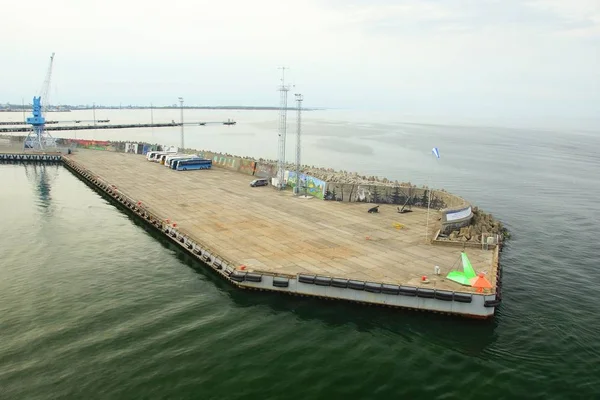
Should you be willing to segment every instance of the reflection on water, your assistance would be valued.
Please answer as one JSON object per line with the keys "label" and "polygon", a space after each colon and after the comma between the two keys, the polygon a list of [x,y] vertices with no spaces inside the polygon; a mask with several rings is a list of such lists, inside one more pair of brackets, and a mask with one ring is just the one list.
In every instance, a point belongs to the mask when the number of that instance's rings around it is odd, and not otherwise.
{"label": "reflection on water", "polygon": [[51,195],[52,183],[56,178],[58,171],[61,166],[56,164],[30,163],[23,163],[22,165],[28,180],[35,192],[38,206],[43,209],[46,209],[49,214],[51,211],[51,203],[52,197]]}

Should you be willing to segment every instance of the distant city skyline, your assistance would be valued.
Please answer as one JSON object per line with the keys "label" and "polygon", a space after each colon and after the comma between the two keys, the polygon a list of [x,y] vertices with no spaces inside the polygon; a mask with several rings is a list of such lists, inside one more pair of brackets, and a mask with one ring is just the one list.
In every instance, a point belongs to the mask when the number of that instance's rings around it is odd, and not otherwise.
{"label": "distant city skyline", "polygon": [[[220,2],[183,0],[155,7],[139,0],[94,3],[59,0],[50,7],[39,0],[7,3],[3,9],[8,17],[0,28],[0,35],[19,39],[0,42],[0,58],[3,68],[2,100],[17,104],[30,101],[42,85],[51,53],[56,52],[50,96],[50,104],[175,104],[181,95],[189,105],[234,105],[272,107],[278,106],[279,65],[289,66],[287,82],[304,95],[306,107],[396,111],[408,114],[529,118],[560,116],[569,118],[596,117],[600,108],[600,2],[596,0],[478,0],[375,0],[368,2],[353,0],[309,0],[302,2],[263,0],[248,2],[225,0]],[[44,9],[44,13],[32,13],[31,9]]]}

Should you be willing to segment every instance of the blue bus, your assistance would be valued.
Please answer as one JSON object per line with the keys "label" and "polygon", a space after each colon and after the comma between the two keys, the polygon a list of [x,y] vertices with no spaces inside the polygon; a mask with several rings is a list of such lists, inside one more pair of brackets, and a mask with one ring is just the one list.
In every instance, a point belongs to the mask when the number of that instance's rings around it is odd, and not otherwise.
{"label": "blue bus", "polygon": [[208,159],[196,158],[198,159],[194,159],[178,160],[176,168],[177,171],[193,170],[204,169],[210,169],[212,165],[212,160]]}
{"label": "blue bus", "polygon": [[196,155],[190,155],[186,157],[182,157],[171,159],[169,167],[172,169],[176,170],[179,163],[180,162],[186,160],[195,160],[200,159],[202,158]]}

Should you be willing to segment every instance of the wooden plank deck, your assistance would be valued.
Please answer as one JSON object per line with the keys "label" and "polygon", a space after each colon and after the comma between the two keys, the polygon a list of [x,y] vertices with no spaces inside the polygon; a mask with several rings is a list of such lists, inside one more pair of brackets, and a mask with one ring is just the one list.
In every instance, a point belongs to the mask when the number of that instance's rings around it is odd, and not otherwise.
{"label": "wooden plank deck", "polygon": [[[290,191],[280,192],[270,187],[250,187],[251,176],[215,167],[210,170],[176,172],[156,163],[148,162],[142,155],[88,150],[79,150],[74,155],[66,156],[111,184],[130,197],[141,202],[155,214],[177,223],[179,230],[189,235],[192,239],[209,247],[228,260],[258,271],[286,274],[308,273],[367,281],[418,286],[464,292],[475,292],[473,288],[462,286],[444,278],[448,271],[461,268],[460,248],[426,244],[425,239],[426,209],[413,208],[413,213],[397,214],[396,206],[382,205],[379,214],[369,214],[365,211],[372,205],[361,203],[346,203],[297,198]],[[494,285],[496,272],[492,270],[493,250],[470,249],[466,250],[476,271],[485,273]],[[430,237],[437,230],[439,213],[432,209],[429,218]],[[435,264],[443,271],[439,277],[433,274]],[[430,283],[421,284],[422,275],[427,275]],[[395,227],[396,222],[405,225],[401,230]]]}

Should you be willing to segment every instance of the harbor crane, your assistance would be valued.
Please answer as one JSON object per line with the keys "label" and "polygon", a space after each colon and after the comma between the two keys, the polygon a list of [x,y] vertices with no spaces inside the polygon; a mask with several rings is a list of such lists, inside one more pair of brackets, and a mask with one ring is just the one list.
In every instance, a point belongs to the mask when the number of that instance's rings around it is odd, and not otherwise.
{"label": "harbor crane", "polygon": [[56,149],[56,140],[46,131],[45,126],[46,122],[45,115],[48,109],[49,102],[48,97],[50,90],[50,85],[55,53],[52,53],[49,64],[43,84],[38,96],[33,98],[32,116],[27,118],[27,123],[31,125],[32,129],[28,134],[24,142],[24,150],[44,151],[48,149]]}

